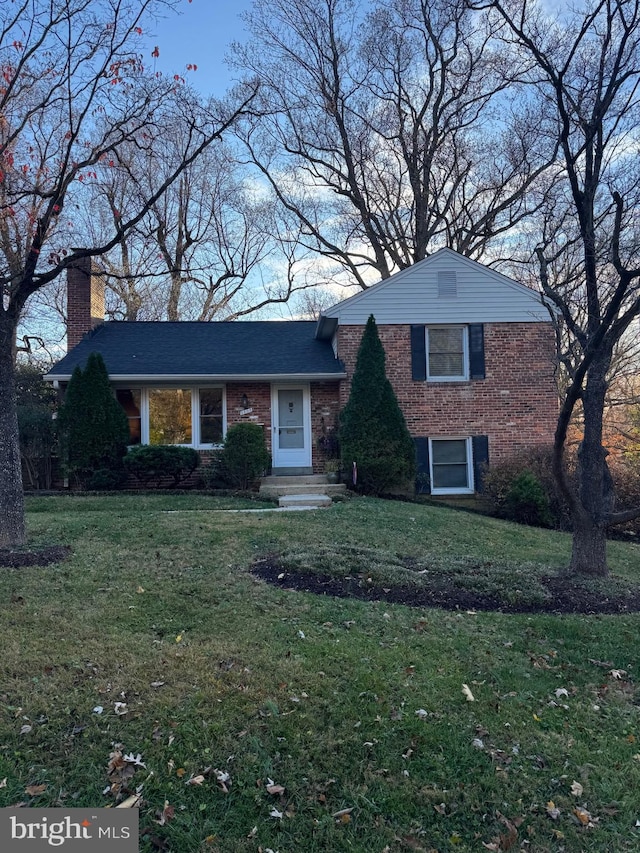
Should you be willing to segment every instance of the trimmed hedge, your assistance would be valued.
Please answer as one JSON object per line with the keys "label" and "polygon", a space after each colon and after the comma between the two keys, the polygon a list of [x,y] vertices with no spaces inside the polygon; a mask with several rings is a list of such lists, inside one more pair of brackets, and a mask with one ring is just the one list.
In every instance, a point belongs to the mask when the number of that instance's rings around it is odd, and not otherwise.
{"label": "trimmed hedge", "polygon": [[174,488],[193,473],[200,463],[200,457],[197,451],[189,447],[169,445],[140,445],[130,449],[124,460],[124,466],[127,473],[132,475],[144,486],[155,484],[158,487],[165,486],[169,488]]}

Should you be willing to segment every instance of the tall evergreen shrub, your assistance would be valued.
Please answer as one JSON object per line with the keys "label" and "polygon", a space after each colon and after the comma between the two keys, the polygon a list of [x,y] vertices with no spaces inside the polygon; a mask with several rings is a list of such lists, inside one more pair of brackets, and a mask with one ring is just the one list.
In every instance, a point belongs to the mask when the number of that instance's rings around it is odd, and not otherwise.
{"label": "tall evergreen shrub", "polygon": [[415,476],[415,447],[396,397],[385,371],[385,355],[373,314],[367,322],[358,352],[349,399],[340,416],[339,435],[343,468],[351,478],[354,461],[357,467],[357,488],[365,492],[376,494],[407,485]]}
{"label": "tall evergreen shrub", "polygon": [[63,403],[58,415],[58,428],[66,472],[85,488],[93,488],[92,480],[102,488],[107,486],[116,487],[123,481],[123,458],[127,451],[129,432],[126,414],[113,395],[104,361],[99,353],[91,353],[84,370],[76,367],[67,388]]}
{"label": "tall evergreen shrub", "polygon": [[263,475],[270,465],[271,458],[266,445],[263,427],[253,423],[239,423],[230,427],[227,432],[221,457],[221,474],[234,487],[246,490],[252,487],[256,481]]}

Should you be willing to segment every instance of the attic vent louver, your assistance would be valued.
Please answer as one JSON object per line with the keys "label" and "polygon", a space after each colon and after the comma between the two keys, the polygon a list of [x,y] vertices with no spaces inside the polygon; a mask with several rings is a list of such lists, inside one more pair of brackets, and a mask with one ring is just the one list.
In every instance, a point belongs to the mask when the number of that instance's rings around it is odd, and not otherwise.
{"label": "attic vent louver", "polygon": [[457,298],[457,284],[456,271],[452,270],[438,271],[437,277],[438,293],[438,298]]}

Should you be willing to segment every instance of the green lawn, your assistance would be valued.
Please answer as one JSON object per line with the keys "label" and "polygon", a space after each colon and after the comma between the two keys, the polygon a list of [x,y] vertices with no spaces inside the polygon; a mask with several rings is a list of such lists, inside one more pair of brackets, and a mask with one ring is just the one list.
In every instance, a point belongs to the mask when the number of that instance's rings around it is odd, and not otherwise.
{"label": "green lawn", "polygon": [[[315,596],[267,586],[248,573],[252,559],[269,554],[351,545],[442,564],[470,558],[559,569],[567,562],[571,540],[560,533],[531,529],[444,508],[357,498],[318,512],[247,514],[210,511],[256,504],[189,495],[37,498],[28,501],[31,543],[70,543],[73,556],[62,565],[0,572],[0,805],[105,806],[141,786],[141,850],[307,853],[314,851],[470,851],[520,849],[535,851],[620,851],[640,849],[640,696],[638,674],[640,616],[593,617],[454,612]],[[640,582],[640,547],[611,543],[611,570]],[[139,755],[143,766],[119,757]]]}

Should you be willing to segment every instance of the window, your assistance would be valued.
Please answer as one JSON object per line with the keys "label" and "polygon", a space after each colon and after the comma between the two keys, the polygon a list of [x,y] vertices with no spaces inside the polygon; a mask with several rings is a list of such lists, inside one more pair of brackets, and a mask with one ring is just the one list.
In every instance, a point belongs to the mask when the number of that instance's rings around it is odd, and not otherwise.
{"label": "window", "polygon": [[471,438],[461,439],[429,439],[429,448],[431,487],[432,494],[451,494],[470,493],[474,491]]}
{"label": "window", "polygon": [[181,444],[192,445],[192,395],[190,389],[178,388],[148,389],[148,396],[149,430],[148,443],[154,445]]}
{"label": "window", "polygon": [[222,444],[224,436],[224,387],[186,388],[157,387],[133,389],[116,388],[116,398],[126,413],[129,423],[131,444],[173,445],[187,445],[195,447],[210,447]]}
{"label": "window", "polygon": [[467,325],[446,325],[436,326],[412,325],[410,331],[411,359],[411,376],[414,381],[449,382],[474,380],[485,380],[485,362],[484,326],[481,322]]}
{"label": "window", "polygon": [[431,381],[462,381],[468,379],[468,339],[467,326],[443,326],[441,327],[427,327],[426,332],[427,364],[427,379]]}
{"label": "window", "polygon": [[199,390],[199,445],[213,445],[222,443],[223,439],[223,393],[222,388],[205,388]]}
{"label": "window", "polygon": [[133,445],[140,444],[142,440],[141,421],[141,393],[140,389],[116,389],[116,398],[118,402],[124,410],[128,419],[130,439],[128,444]]}

